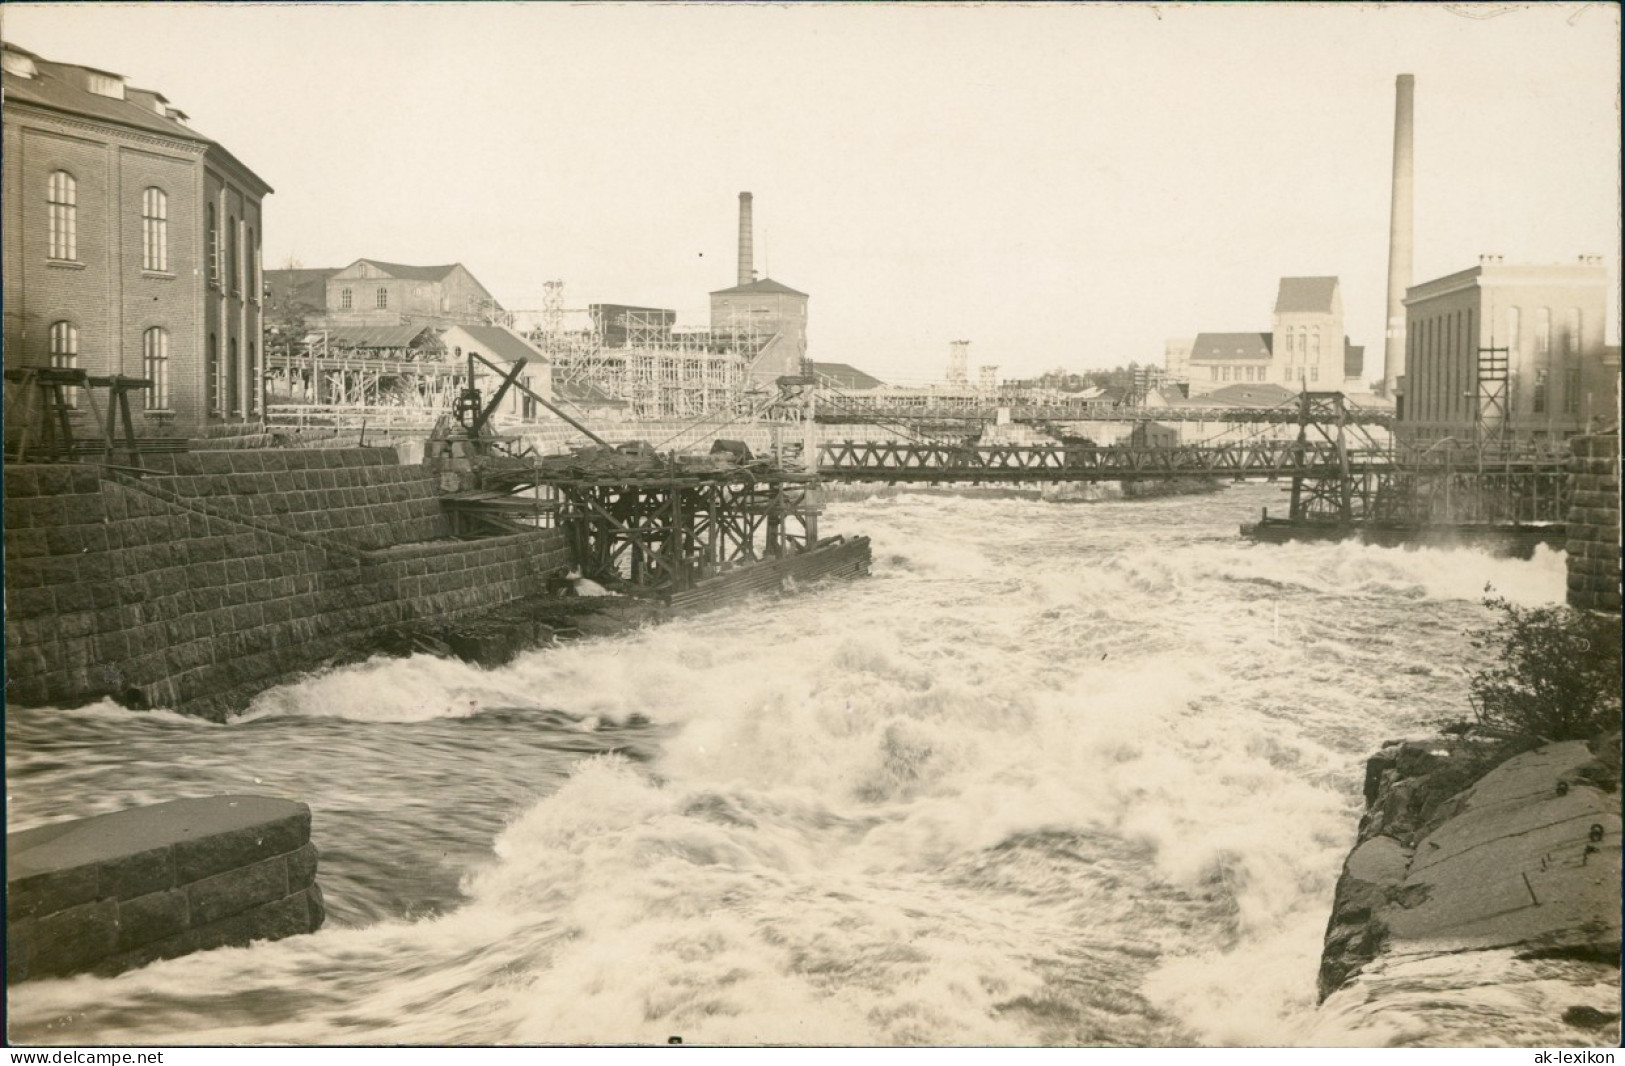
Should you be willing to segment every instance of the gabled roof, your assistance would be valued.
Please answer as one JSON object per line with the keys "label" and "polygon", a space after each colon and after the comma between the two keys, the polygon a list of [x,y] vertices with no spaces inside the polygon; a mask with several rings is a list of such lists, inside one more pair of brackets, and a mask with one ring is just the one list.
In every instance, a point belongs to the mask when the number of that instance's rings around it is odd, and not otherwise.
{"label": "gabled roof", "polygon": [[1265,333],[1200,333],[1196,338],[1191,350],[1189,361],[1195,363],[1258,360],[1270,360],[1272,353],[1272,335]]}
{"label": "gabled roof", "polygon": [[338,327],[306,333],[306,340],[318,339],[325,333],[330,348],[353,349],[394,349],[410,347],[429,328],[423,325],[396,325],[392,326],[362,326]]}
{"label": "gabled roof", "polygon": [[544,354],[515,332],[500,326],[472,325],[457,325],[446,328],[443,335],[461,331],[483,348],[482,354],[510,363],[525,359],[535,363],[545,358]]}
{"label": "gabled roof", "polygon": [[1330,313],[1334,308],[1334,300],[1339,284],[1338,278],[1334,276],[1315,277],[1285,277],[1280,280],[1275,310],[1276,314],[1297,312]]}
{"label": "gabled roof", "polygon": [[713,291],[711,295],[744,293],[767,294],[782,294],[806,297],[806,293],[800,292],[770,278],[765,278],[742,285],[738,285],[726,289]]}
{"label": "gabled roof", "polygon": [[454,264],[435,266],[418,266],[390,263],[373,259],[363,258],[342,269],[348,270],[360,263],[367,263],[393,278],[404,280],[433,281],[443,280],[461,264]]}
{"label": "gabled roof", "polygon": [[812,362],[812,366],[815,376],[829,379],[839,387],[850,389],[871,389],[884,386],[883,382],[864,372],[844,363]]}
{"label": "gabled roof", "polygon": [[1294,399],[1298,394],[1274,383],[1243,383],[1229,385],[1184,402],[1188,405],[1195,405],[1207,407],[1246,407],[1269,408],[1277,407]]}

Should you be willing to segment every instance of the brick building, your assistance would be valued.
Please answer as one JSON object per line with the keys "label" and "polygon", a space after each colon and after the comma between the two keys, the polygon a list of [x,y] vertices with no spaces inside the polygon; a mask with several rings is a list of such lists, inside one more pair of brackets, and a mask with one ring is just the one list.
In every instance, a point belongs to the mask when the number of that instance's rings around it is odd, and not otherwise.
{"label": "brick building", "polygon": [[802,375],[807,354],[807,332],[808,296],[768,277],[710,293],[712,337],[726,339],[756,353],[747,371],[753,384],[772,389],[781,375]]}
{"label": "brick building", "polygon": [[484,325],[501,318],[503,310],[487,289],[463,265],[415,266],[365,259],[360,259],[325,278],[325,305],[320,315],[308,321],[311,328],[408,324],[442,325],[447,324]]}
{"label": "brick building", "polygon": [[3,47],[3,180],[4,360],[7,368],[51,365],[153,379],[135,412],[138,433],[189,435],[211,422],[255,420],[262,410],[262,199],[272,188],[221,145],[187,126],[185,114],[157,92],[129,86],[122,75],[83,66],[53,62],[6,43]]}
{"label": "brick building", "polygon": [[1397,432],[1411,440],[1476,439],[1481,426],[1513,439],[1555,441],[1617,422],[1617,359],[1611,367],[1604,342],[1608,273],[1599,256],[1581,256],[1576,263],[1556,265],[1506,265],[1499,256],[1482,256],[1478,266],[1408,288],[1406,298],[1406,354]]}

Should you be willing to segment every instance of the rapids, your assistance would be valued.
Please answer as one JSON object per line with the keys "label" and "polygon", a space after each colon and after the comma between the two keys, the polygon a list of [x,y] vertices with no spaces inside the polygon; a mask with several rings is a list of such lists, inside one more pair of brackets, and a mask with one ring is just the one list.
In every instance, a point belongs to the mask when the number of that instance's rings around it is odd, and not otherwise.
{"label": "rapids", "polygon": [[[607,639],[532,651],[499,671],[422,657],[349,667],[270,691],[226,726],[102,705],[74,710],[7,710],[9,829],[184,796],[257,791],[309,803],[330,918],[318,934],[175,959],[117,977],[28,982],[7,991],[11,1040],[63,1044],[666,1043],[1015,1044],[1190,1045],[1463,1041],[1458,1031],[1429,1034],[1425,1007],[1404,1034],[1315,1011],[1315,974],[1333,887],[1358,822],[1363,759],[1383,741],[1467,716],[1468,630],[1486,624],[1485,585],[1520,604],[1552,603],[1564,594],[1562,553],[1517,562],[1470,551],[1384,549],[1351,544],[1248,545],[1236,528],[1279,499],[1278,486],[1243,485],[1212,496],[1067,504],[1004,494],[892,492],[831,502],[822,532],[868,533],[875,546],[874,576]],[[1516,1012],[1488,1042],[1517,1041]]]}

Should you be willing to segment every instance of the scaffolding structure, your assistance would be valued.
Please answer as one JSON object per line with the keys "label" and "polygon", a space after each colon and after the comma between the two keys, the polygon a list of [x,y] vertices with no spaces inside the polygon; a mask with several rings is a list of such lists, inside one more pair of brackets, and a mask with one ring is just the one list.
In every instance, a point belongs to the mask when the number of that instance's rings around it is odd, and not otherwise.
{"label": "scaffolding structure", "polygon": [[618,308],[612,325],[607,316],[596,316],[590,329],[566,329],[562,281],[546,283],[540,328],[528,336],[550,359],[558,380],[567,385],[586,386],[627,404],[630,417],[640,420],[687,419],[738,413],[751,405],[749,370],[755,360],[776,338],[757,318],[739,312],[715,322],[710,330],[675,329],[669,311],[647,308]]}
{"label": "scaffolding structure", "polygon": [[424,329],[405,342],[362,347],[339,344],[325,331],[280,344],[268,345],[265,363],[265,387],[268,406],[349,409],[388,409],[422,412],[426,418],[450,410],[466,379],[466,367],[453,359],[432,329]]}

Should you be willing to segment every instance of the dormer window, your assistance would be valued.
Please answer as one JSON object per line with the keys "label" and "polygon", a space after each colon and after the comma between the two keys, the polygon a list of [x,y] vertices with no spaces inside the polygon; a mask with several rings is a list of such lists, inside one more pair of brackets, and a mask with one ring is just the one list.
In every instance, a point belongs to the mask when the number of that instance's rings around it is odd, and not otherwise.
{"label": "dormer window", "polygon": [[22,53],[6,49],[0,55],[0,67],[5,73],[24,78],[34,78],[38,76],[38,72],[32,58]]}
{"label": "dormer window", "polygon": [[123,100],[125,96],[125,88],[124,79],[118,76],[96,71],[86,71],[86,87],[89,92],[109,98]]}

